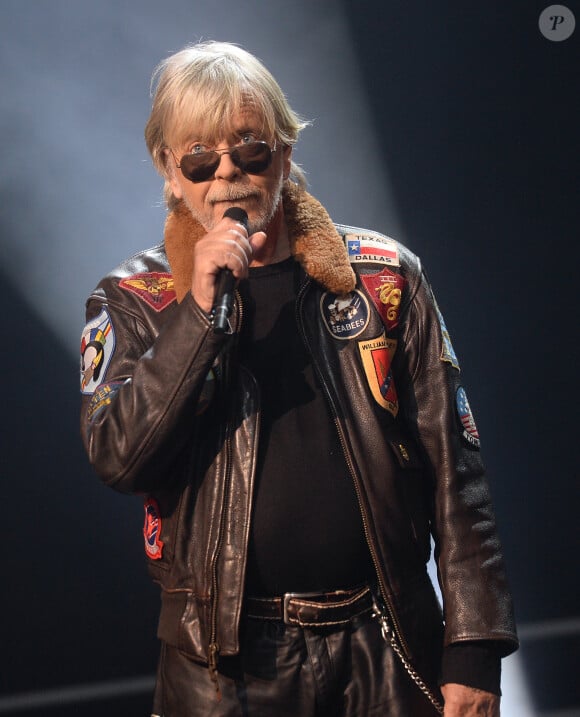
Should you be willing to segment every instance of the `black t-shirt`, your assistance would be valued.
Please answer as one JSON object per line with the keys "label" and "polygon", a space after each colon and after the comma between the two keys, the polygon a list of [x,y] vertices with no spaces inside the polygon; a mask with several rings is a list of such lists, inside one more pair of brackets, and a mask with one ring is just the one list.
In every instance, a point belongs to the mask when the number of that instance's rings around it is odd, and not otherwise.
{"label": "black t-shirt", "polygon": [[[255,496],[251,530],[246,587],[248,595],[268,597],[290,592],[317,592],[349,587],[373,580],[375,573],[365,538],[356,494],[327,404],[300,335],[296,319],[297,265],[292,258],[278,264],[251,269],[249,279],[240,283],[244,314],[240,344],[241,361],[253,372],[260,386],[262,414]],[[497,647],[491,642],[453,644],[443,650],[441,683],[456,682],[499,694],[501,667]]]}
{"label": "black t-shirt", "polygon": [[359,505],[354,487],[328,406],[299,332],[295,308],[297,286],[296,263],[291,259],[280,263],[251,269],[249,279],[239,284],[244,309],[240,343],[240,360],[255,376],[260,387],[261,399],[260,439],[248,561],[247,593],[256,596],[271,596],[291,592],[326,591],[354,586],[372,579],[374,572],[364,533]]}

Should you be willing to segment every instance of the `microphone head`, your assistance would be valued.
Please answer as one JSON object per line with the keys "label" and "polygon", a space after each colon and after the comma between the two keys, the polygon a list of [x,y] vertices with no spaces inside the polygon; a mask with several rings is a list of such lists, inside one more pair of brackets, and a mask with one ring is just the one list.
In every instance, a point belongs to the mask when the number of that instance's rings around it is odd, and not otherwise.
{"label": "microphone head", "polygon": [[243,225],[246,230],[248,229],[248,217],[247,213],[244,209],[240,207],[232,206],[227,209],[224,213],[223,217],[228,217],[238,222]]}

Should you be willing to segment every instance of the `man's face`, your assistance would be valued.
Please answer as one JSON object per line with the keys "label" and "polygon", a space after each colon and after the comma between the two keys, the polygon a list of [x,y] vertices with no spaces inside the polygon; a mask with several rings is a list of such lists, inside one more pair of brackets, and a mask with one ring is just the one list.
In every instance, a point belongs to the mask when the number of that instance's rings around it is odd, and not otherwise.
{"label": "man's face", "polygon": [[179,199],[183,199],[194,217],[208,232],[221,220],[228,207],[237,206],[243,208],[248,214],[249,233],[266,230],[279,205],[283,181],[289,176],[290,167],[291,147],[277,146],[272,156],[272,164],[261,174],[247,174],[234,164],[229,154],[222,154],[220,163],[213,176],[202,182],[193,182],[187,179],[176,165],[184,154],[203,149],[222,149],[254,140],[265,140],[272,147],[273,143],[261,135],[262,119],[250,110],[239,112],[232,123],[231,135],[223,138],[217,145],[209,145],[203,138],[192,135],[190,140],[180,146],[172,147],[173,152],[168,152],[167,161],[169,179],[173,193]]}

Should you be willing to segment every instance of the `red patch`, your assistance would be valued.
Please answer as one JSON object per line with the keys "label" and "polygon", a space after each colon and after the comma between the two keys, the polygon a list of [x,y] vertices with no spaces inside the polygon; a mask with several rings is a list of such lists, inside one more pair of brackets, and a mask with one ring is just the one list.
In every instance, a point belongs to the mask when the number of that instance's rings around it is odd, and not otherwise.
{"label": "red patch", "polygon": [[144,301],[156,311],[160,312],[176,300],[176,295],[174,287],[174,279],[170,273],[151,272],[136,274],[120,281],[119,286],[123,289],[135,294]]}
{"label": "red patch", "polygon": [[380,336],[375,339],[360,341],[358,345],[369,387],[376,402],[396,417],[398,410],[398,399],[391,366],[398,342],[392,338],[386,338],[384,331]]}
{"label": "red patch", "polygon": [[144,507],[145,511],[145,517],[143,531],[145,546],[145,551],[148,557],[154,560],[162,558],[162,552],[164,543],[160,540],[162,525],[162,521],[160,515],[159,507],[157,503],[154,499],[150,498],[145,501]]}
{"label": "red patch", "polygon": [[406,282],[402,276],[393,272],[389,268],[384,268],[381,272],[374,274],[362,274],[361,278],[369,295],[372,299],[380,314],[387,331],[393,330],[398,324],[400,307],[402,292]]}

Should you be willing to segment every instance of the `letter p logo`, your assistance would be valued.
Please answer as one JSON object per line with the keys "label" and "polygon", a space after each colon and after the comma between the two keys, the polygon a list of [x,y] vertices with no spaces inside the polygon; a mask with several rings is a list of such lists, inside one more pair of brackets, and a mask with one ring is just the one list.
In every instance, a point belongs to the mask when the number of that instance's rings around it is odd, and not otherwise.
{"label": "letter p logo", "polygon": [[574,31],[575,27],[575,18],[573,12],[565,6],[561,5],[551,5],[543,10],[539,18],[539,28],[543,36],[547,39],[553,41],[563,41],[570,37]]}

